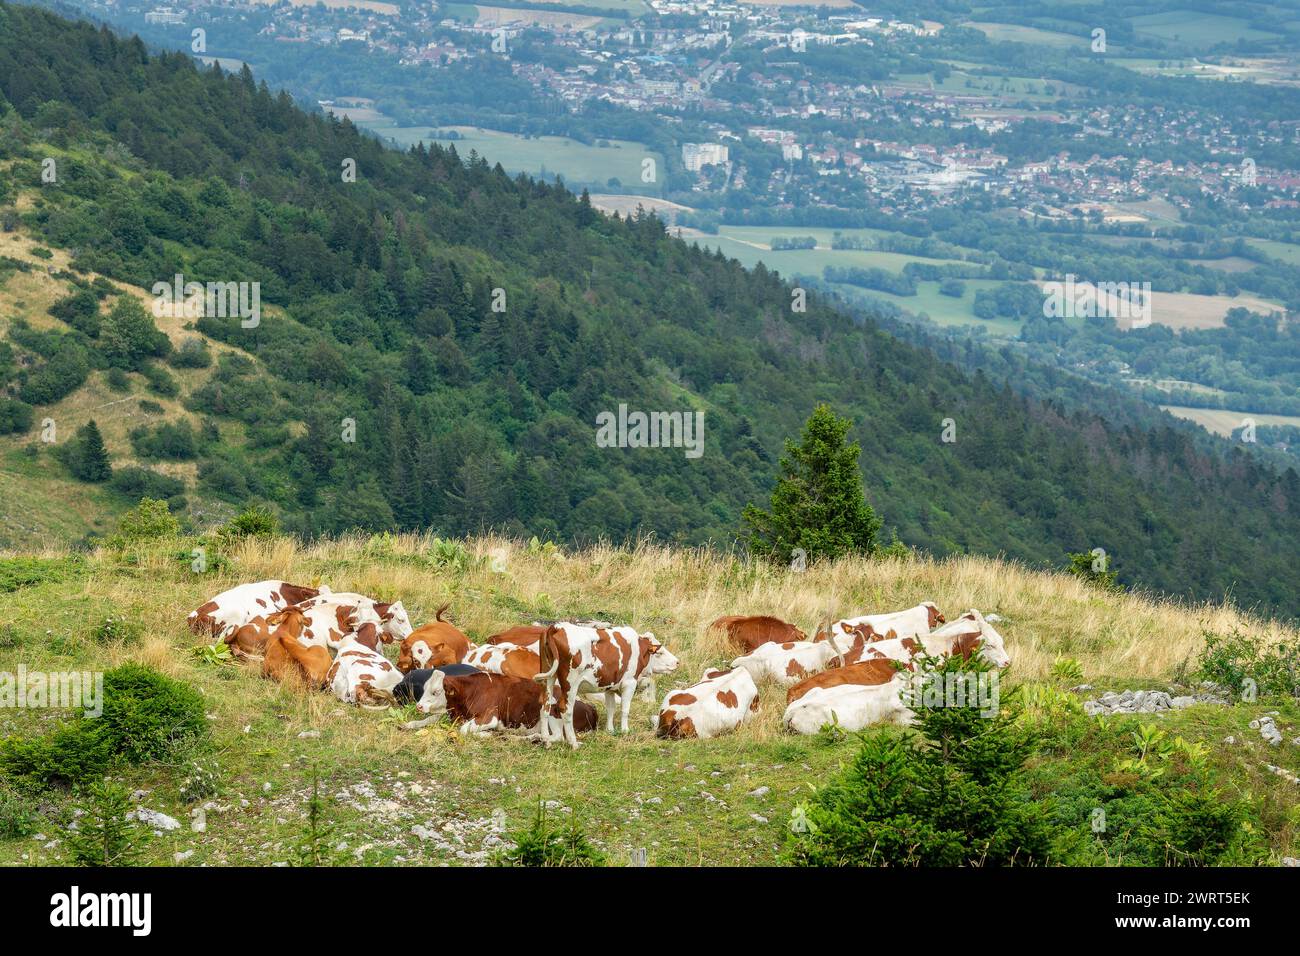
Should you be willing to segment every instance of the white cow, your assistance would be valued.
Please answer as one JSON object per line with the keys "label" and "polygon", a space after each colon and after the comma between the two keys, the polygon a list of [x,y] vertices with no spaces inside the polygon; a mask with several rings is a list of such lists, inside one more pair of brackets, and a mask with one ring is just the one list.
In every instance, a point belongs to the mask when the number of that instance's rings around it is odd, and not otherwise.
{"label": "white cow", "polygon": [[933,602],[926,601],[914,607],[902,611],[863,616],[835,621],[828,631],[820,628],[814,639],[819,642],[826,640],[829,633],[852,640],[857,635],[868,641],[882,639],[900,639],[928,633],[946,620]]}
{"label": "white cow", "polygon": [[307,614],[307,623],[302,641],[309,644],[325,645],[337,650],[343,640],[367,623],[374,623],[381,633],[381,638],[385,643],[402,641],[413,631],[408,614],[400,601],[387,603],[353,592],[334,592],[323,588],[320,594],[304,601],[299,605]]}
{"label": "white cow", "polygon": [[749,671],[741,667],[728,670],[707,669],[699,683],[668,693],[658,714],[657,729],[658,736],[679,738],[694,737],[705,739],[721,735],[738,727],[748,714],[757,709],[757,688]]}
{"label": "white cow", "polygon": [[344,640],[326,678],[328,684],[334,694],[345,703],[355,703],[371,709],[393,706],[396,702],[391,691],[402,681],[402,673],[377,650],[378,639],[375,631],[366,628],[364,634],[351,636]]}
{"label": "white cow", "polygon": [[755,681],[771,679],[785,686],[793,684],[825,668],[841,657],[843,649],[838,636],[820,642],[808,641],[797,641],[781,643],[769,642],[761,645],[749,654],[738,657],[732,661],[732,666],[746,669]]}
{"label": "white cow", "polygon": [[861,659],[886,658],[906,663],[922,651],[929,656],[939,657],[957,654],[967,657],[974,652],[994,666],[1006,668],[1011,662],[1002,637],[978,610],[971,609],[960,618],[944,627],[925,635],[871,642],[863,645]]}
{"label": "white cow", "polygon": [[783,717],[783,723],[790,731],[811,736],[828,724],[834,724],[847,731],[856,731],[877,723],[910,724],[914,716],[902,701],[908,678],[900,674],[887,682],[874,684],[845,683],[827,687],[815,687],[789,704]]}
{"label": "white cow", "polygon": [[278,580],[266,580],[236,586],[212,598],[188,615],[187,622],[193,632],[211,635],[214,640],[223,640],[239,628],[260,616],[265,617],[305,600],[315,598],[321,590]]}

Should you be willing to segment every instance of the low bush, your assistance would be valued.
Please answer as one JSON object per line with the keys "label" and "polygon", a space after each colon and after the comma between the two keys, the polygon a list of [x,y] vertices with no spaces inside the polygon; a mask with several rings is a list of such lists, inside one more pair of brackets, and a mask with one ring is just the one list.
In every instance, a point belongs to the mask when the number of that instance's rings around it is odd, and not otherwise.
{"label": "low bush", "polygon": [[209,732],[203,699],[193,688],[137,663],[127,663],[104,673],[103,713],[97,718],[79,714],[43,737],[28,738],[10,737],[0,742],[0,770],[30,785],[40,787],[62,784],[82,784],[102,775],[114,763],[138,764],[175,758],[203,741]]}
{"label": "low bush", "polygon": [[1300,642],[1266,645],[1236,630],[1223,636],[1205,631],[1205,645],[1198,661],[1197,674],[1201,679],[1215,682],[1240,694],[1252,692],[1246,681],[1254,681],[1253,692],[1261,696],[1300,696]]}
{"label": "low bush", "polygon": [[578,821],[572,818],[563,827],[554,827],[548,823],[544,805],[540,804],[530,828],[509,835],[514,847],[499,852],[493,859],[494,865],[516,867],[587,867],[602,866],[606,861],[605,855],[591,844]]}

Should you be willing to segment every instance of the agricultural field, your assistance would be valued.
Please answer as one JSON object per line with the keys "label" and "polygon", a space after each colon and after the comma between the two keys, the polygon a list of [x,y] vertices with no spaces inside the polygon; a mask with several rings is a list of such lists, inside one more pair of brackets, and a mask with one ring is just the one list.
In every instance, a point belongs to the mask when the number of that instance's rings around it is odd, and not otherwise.
{"label": "agricultural field", "polygon": [[1258,41],[1276,38],[1278,34],[1252,29],[1244,19],[1189,10],[1176,10],[1128,18],[1135,31],[1139,34],[1199,49],[1209,48],[1225,43],[1234,43],[1240,40]]}
{"label": "agricultural field", "polygon": [[[443,146],[454,145],[461,156],[467,156],[473,149],[493,164],[499,163],[510,173],[524,173],[548,179],[560,174],[569,183],[607,184],[612,179],[624,190],[644,189],[648,194],[656,194],[662,190],[658,183],[645,184],[641,182],[642,160],[653,158],[658,169],[663,170],[663,157],[638,142],[608,139],[609,146],[587,145],[566,137],[548,136],[530,138],[517,134],[466,126],[445,127],[434,130],[427,126],[403,127],[381,123],[365,123],[366,128],[394,140],[404,148],[419,142],[437,142]],[[454,130],[459,135],[456,139],[429,138],[430,132],[446,133]]]}
{"label": "agricultural field", "polygon": [[1252,238],[1245,240],[1251,245],[1259,249],[1268,255],[1283,262],[1294,265],[1300,265],[1300,245],[1292,243],[1270,240]]}
{"label": "agricultural field", "polygon": [[1278,415],[1217,409],[1197,408],[1169,405],[1160,405],[1162,409],[1178,417],[1195,422],[1213,433],[1226,437],[1231,436],[1233,430],[1241,428],[1244,420],[1249,419],[1254,421],[1256,425],[1287,425],[1300,426],[1300,416]]}
{"label": "agricultural field", "polygon": [[[147,807],[188,823],[194,804],[183,800],[178,785],[194,765],[218,768],[203,833],[184,825],[149,841],[146,861],[190,866],[283,864],[300,838],[314,779],[318,781],[340,862],[387,865],[488,863],[508,832],[528,824],[541,800],[559,820],[577,819],[614,866],[643,848],[649,865],[769,865],[780,861],[793,809],[854,756],[857,735],[792,736],[780,726],[786,693],[772,684],[761,685],[758,712],[731,735],[709,740],[664,741],[650,730],[658,704],[637,699],[627,736],[590,732],[576,752],[561,746],[546,749],[516,737],[466,737],[444,723],[412,732],[401,726],[418,715],[410,705],[399,711],[362,711],[324,693],[264,680],[255,668],[213,660],[184,625],[186,612],[234,583],[272,578],[316,582],[403,601],[416,624],[448,601],[456,624],[477,640],[510,624],[557,616],[603,616],[653,633],[683,660],[677,673],[659,679],[659,699],[737,653],[706,625],[718,616],[735,612],[776,614],[810,631],[824,615],[906,607],[928,597],[951,615],[970,606],[996,613],[1013,662],[1001,681],[1004,702],[1025,682],[1044,689],[1025,699],[1057,701],[1033,720],[1060,719],[1068,702],[1048,686],[1061,658],[1075,660],[1069,681],[1104,690],[1169,688],[1202,651],[1206,633],[1239,633],[1266,644],[1297,638],[1294,632],[1228,607],[1182,605],[1137,594],[1100,592],[1078,579],[988,559],[843,559],[796,573],[707,551],[676,551],[648,545],[563,552],[490,537],[437,548],[428,537],[382,535],[303,544],[290,539],[246,539],[223,551],[219,569],[196,575],[188,560],[193,540],[167,539],[76,557],[60,550],[31,554],[47,571],[10,583],[0,667],[104,669],[135,660],[194,686],[202,695],[212,735],[210,753],[124,769],[119,776]],[[1268,762],[1300,770],[1300,750],[1269,748],[1247,724],[1270,709],[1289,738],[1300,718],[1295,701],[1259,701],[1142,715],[1157,730],[1202,746],[1227,798],[1252,800],[1259,811],[1268,856],[1295,855],[1297,788],[1264,768]],[[32,803],[43,838],[0,836],[0,864],[58,864],[66,858],[60,831],[73,798],[55,788]],[[1035,798],[1048,798],[1062,776],[1111,760],[1093,734],[1068,751],[1035,758],[1029,771]],[[0,710],[0,737],[48,729],[48,713]],[[1087,812],[1076,823],[1086,834]]]}
{"label": "agricultural field", "polygon": [[1008,42],[1032,44],[1058,48],[1086,47],[1090,41],[1085,37],[1028,26],[990,22],[972,21],[963,26],[979,30],[995,42]]}

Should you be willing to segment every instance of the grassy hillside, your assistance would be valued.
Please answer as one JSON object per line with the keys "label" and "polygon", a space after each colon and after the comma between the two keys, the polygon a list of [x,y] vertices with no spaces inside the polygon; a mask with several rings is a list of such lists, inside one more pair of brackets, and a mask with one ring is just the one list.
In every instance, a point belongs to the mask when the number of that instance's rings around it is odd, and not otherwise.
{"label": "grassy hillside", "polygon": [[[188,570],[188,540],[169,540],[123,552],[101,551],[80,559],[59,551],[43,552],[48,578],[7,593],[0,670],[101,668],[136,659],[199,687],[207,703],[223,788],[202,835],[185,828],[155,841],[149,852],[157,863],[193,849],[186,865],[278,862],[299,834],[311,767],[318,771],[348,854],[369,863],[480,863],[496,844],[493,815],[504,810],[508,830],[526,824],[538,800],[554,800],[580,819],[616,864],[644,846],[651,864],[761,865],[777,862],[791,810],[854,754],[855,741],[787,735],[779,727],[785,692],[764,685],[759,713],[731,736],[708,741],[662,741],[649,730],[656,706],[637,700],[628,737],[590,734],[576,753],[503,738],[466,740],[444,725],[412,733],[398,727],[416,714],[360,712],[327,696],[264,681],[255,670],[199,662],[183,616],[208,596],[238,582],[279,576],[402,599],[418,624],[449,600],[455,621],[475,639],[535,617],[598,615],[654,632],[684,661],[678,673],[660,682],[659,695],[697,680],[703,669],[733,656],[705,627],[719,614],[771,612],[810,630],[822,615],[899,608],[932,598],[951,616],[972,605],[997,614],[1014,663],[1003,679],[1003,701],[1026,683],[1040,690],[1029,718],[1074,731],[1036,753],[1029,768],[1035,799],[1087,841],[1090,809],[1101,799],[1116,822],[1132,780],[1111,770],[1133,744],[1124,718],[1083,719],[1053,691],[1083,679],[1095,689],[1165,688],[1199,657],[1206,634],[1240,633],[1263,645],[1298,639],[1295,632],[1223,607],[1181,605],[1140,595],[1098,592],[1076,580],[994,560],[843,560],[795,574],[709,552],[654,546],[556,552],[493,537],[440,548],[426,537],[384,536],[302,544],[292,539],[250,540],[230,550],[221,571],[200,576]],[[1294,700],[1262,699],[1252,704],[1194,707],[1140,720],[1205,747],[1224,800],[1248,800],[1266,859],[1298,855],[1300,788],[1265,769],[1268,763],[1300,773],[1300,710]],[[127,786],[147,790],[143,805],[186,819],[177,788],[188,764],[124,770]],[[0,863],[56,863],[64,850],[29,837],[0,839]],[[55,839],[73,798],[55,789],[33,801],[43,815],[37,831]],[[0,737],[50,728],[49,713],[0,710]],[[1247,723],[1273,710],[1288,742],[1269,748]],[[1083,674],[1061,681],[1051,675],[1059,657],[1077,659]],[[116,640],[95,635],[108,615],[127,621]],[[1126,862],[1112,846],[1110,862]]]}

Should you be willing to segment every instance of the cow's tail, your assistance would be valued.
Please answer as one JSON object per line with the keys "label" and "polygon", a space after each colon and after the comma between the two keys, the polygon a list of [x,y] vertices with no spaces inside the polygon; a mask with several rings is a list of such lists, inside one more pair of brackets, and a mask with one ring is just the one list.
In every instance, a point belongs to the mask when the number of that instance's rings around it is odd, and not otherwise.
{"label": "cow's tail", "polygon": [[837,656],[838,662],[837,667],[844,667],[844,651],[842,650],[833,633],[828,632],[827,642],[829,643],[831,648]]}
{"label": "cow's tail", "polygon": [[450,608],[450,602],[447,602],[438,608],[435,616],[435,620],[442,623],[444,613]]}
{"label": "cow's tail", "polygon": [[559,659],[555,653],[552,643],[552,638],[557,629],[556,624],[551,624],[539,640],[538,652],[540,660],[540,666],[539,673],[533,677],[534,682],[545,683],[555,676],[558,669]]}
{"label": "cow's tail", "polygon": [[814,632],[813,640],[816,641],[820,639],[820,635],[824,633],[829,637],[832,632],[833,616],[828,614],[818,621],[818,623]]}

